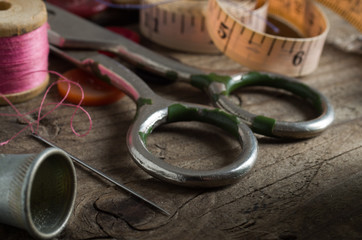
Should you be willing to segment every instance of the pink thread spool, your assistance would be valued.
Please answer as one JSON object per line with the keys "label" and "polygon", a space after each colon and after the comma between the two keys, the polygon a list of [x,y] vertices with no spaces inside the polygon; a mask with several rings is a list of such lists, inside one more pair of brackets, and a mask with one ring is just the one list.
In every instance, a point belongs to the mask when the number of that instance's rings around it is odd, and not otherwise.
{"label": "pink thread spool", "polygon": [[[26,101],[38,95],[45,90],[49,81],[49,77],[48,73],[43,71],[48,69],[48,58],[49,48],[46,30],[47,14],[45,4],[40,0],[0,0],[0,93],[4,95],[12,102],[15,103]],[[0,99],[0,105],[8,104],[1,98]]]}

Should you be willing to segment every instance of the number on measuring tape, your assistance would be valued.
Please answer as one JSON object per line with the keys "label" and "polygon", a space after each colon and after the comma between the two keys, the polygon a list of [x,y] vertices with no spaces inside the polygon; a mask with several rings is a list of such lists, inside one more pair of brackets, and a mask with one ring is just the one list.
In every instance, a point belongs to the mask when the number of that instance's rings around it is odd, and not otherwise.
{"label": "number on measuring tape", "polygon": [[227,25],[226,25],[222,22],[220,22],[220,24],[219,28],[218,33],[221,39],[222,37],[222,39],[226,38],[227,34],[227,32],[229,29]]}
{"label": "number on measuring tape", "polygon": [[296,53],[293,58],[293,65],[296,66],[297,66],[302,63],[303,59],[304,51],[300,51]]}

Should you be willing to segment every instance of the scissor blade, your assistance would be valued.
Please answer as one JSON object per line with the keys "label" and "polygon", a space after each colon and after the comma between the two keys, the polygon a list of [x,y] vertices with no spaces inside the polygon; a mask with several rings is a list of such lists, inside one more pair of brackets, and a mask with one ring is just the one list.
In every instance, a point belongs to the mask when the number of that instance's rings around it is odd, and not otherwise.
{"label": "scissor blade", "polygon": [[52,52],[74,64],[78,67],[94,75],[108,83],[118,88],[135,101],[137,101],[141,95],[146,98],[152,98],[154,95],[153,91],[135,74],[127,68],[118,62],[113,59],[106,56],[95,51],[60,49],[51,45],[50,46],[51,53]]}
{"label": "scissor blade", "polygon": [[145,69],[164,76],[168,76],[172,73],[176,73],[178,78],[189,79],[191,74],[203,74],[200,70],[190,67],[149,50],[148,49],[104,28],[52,5],[47,2],[48,18],[48,22],[51,28],[49,39],[50,43],[60,47],[77,48],[89,48],[97,50],[108,50],[116,53],[133,64],[143,65]]}
{"label": "scissor blade", "polygon": [[63,58],[81,68],[83,68],[83,60],[88,59],[93,59],[98,55],[100,54],[95,51],[77,50],[63,50],[51,45],[49,47],[51,52]]}
{"label": "scissor blade", "polygon": [[[105,29],[99,26],[79,17],[53,5],[49,3],[46,3],[48,15],[48,22],[51,29],[48,33],[48,38],[50,41],[50,43],[58,46],[62,46],[78,48],[82,46],[73,45],[74,42],[82,43],[93,42],[97,42],[106,46],[110,45],[113,46],[119,44],[121,44],[127,47],[134,48],[136,47],[136,44]],[[95,46],[94,45],[95,49],[99,49],[102,46]]]}

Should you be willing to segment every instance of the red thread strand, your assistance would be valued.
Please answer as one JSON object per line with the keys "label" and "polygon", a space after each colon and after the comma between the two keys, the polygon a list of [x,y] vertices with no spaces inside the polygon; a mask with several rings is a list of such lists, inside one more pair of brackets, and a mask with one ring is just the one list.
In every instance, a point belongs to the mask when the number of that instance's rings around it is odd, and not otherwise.
{"label": "red thread strand", "polygon": [[[22,118],[28,125],[15,134],[9,139],[0,143],[0,147],[8,143],[30,127],[31,133],[37,133],[40,125],[40,121],[53,112],[58,108],[62,106],[74,107],[75,109],[71,117],[70,122],[70,126],[74,134],[79,137],[83,137],[89,134],[92,127],[92,122],[90,114],[81,106],[81,104],[84,98],[84,93],[83,89],[79,83],[72,81],[58,73],[54,71],[41,70],[37,72],[51,73],[56,75],[62,79],[52,83],[48,88],[45,93],[42,99],[39,107],[28,112],[22,114],[4,95],[0,93],[0,95],[11,107],[15,112],[15,114],[1,113],[0,112],[0,116],[5,116]],[[58,102],[49,103],[45,104],[45,100],[51,88],[56,85],[59,81],[68,83],[68,88],[67,92],[63,98]],[[84,134],[80,134],[74,129],[73,125],[73,121],[76,114],[79,109],[85,113],[88,118],[89,122],[89,128]],[[68,95],[71,88],[71,84],[73,84],[80,88],[82,95],[81,99],[77,105],[74,104],[64,103]],[[37,120],[32,122],[25,117],[29,115],[34,113],[37,112]],[[41,113],[44,107],[50,105],[55,105],[53,108],[42,115]],[[32,126],[36,123],[36,129]],[[28,74],[32,74],[32,72]]]}

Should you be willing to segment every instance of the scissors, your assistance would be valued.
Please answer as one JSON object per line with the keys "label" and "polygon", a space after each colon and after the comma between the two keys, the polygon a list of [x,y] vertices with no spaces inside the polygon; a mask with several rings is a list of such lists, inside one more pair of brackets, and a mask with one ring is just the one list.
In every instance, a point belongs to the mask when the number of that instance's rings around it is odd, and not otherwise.
{"label": "scissors", "polygon": [[[129,62],[134,66],[173,80],[183,80],[204,91],[209,97],[214,106],[221,108],[243,120],[256,133],[273,137],[296,138],[296,139],[313,137],[318,135],[326,129],[334,120],[334,110],[328,99],[318,91],[294,79],[273,73],[251,72],[238,74],[231,76],[221,76],[213,73],[207,74],[198,69],[188,66],[156,53],[117,34],[111,32],[104,28],[47,3],[48,19],[51,29],[48,34],[48,38],[50,43],[59,47],[88,49],[109,51],[116,54],[124,60]],[[244,110],[231,101],[228,96],[236,89],[248,86],[266,86],[286,90],[312,104],[318,114],[316,118],[307,121],[291,122],[279,121],[269,117],[256,115]]]}
{"label": "scissors", "polygon": [[[270,136],[304,138],[317,135],[327,127],[333,120],[334,116],[333,109],[326,98],[316,90],[294,80],[276,74],[253,72],[231,76],[221,76],[214,74],[206,74],[199,70],[166,58],[105,29],[49,4],[47,6],[49,17],[48,21],[51,29],[48,33],[49,42],[53,45],[51,50],[82,68],[95,74],[102,79],[109,82],[122,90],[137,103],[137,112],[136,117],[129,129],[127,136],[127,145],[132,157],[141,168],[156,178],[179,185],[209,187],[223,186],[233,183],[249,171],[254,164],[257,156],[257,141],[252,131]],[[147,138],[153,129],[163,124],[177,121],[198,121],[210,123],[222,128],[236,137],[242,146],[242,151],[234,162],[219,169],[204,171],[184,169],[173,166],[154,156],[147,150],[146,145]],[[263,85],[286,89],[313,103],[320,113],[319,117],[311,121],[295,123],[285,123],[263,116],[255,116],[235,106],[227,97],[235,88],[249,85]],[[193,85],[206,91],[216,106],[225,108],[229,113],[213,108],[200,105],[172,101],[162,98],[154,93],[139,77],[115,60],[91,51],[88,49],[110,51],[118,54],[119,56],[137,66],[147,70],[172,79],[179,79],[188,81]]]}
{"label": "scissors", "polygon": [[[228,185],[237,181],[250,170],[256,161],[258,152],[257,141],[251,129],[238,118],[233,115],[212,107],[174,101],[169,100],[157,95],[147,86],[145,82],[134,73],[120,63],[104,55],[100,54],[96,51],[60,49],[51,45],[50,46],[51,51],[71,62],[80,68],[92,73],[101,79],[117,87],[134,100],[137,106],[137,111],[136,116],[127,133],[127,146],[131,155],[134,160],[140,167],[151,175],[164,181],[184,186],[201,187],[216,187]],[[158,158],[149,152],[146,147],[147,138],[155,128],[163,124],[178,121],[197,121],[209,123],[221,128],[226,131],[237,139],[241,146],[242,150],[233,162],[218,169],[200,171],[196,170],[180,168],[172,165]],[[53,10],[53,6],[49,9]]]}

